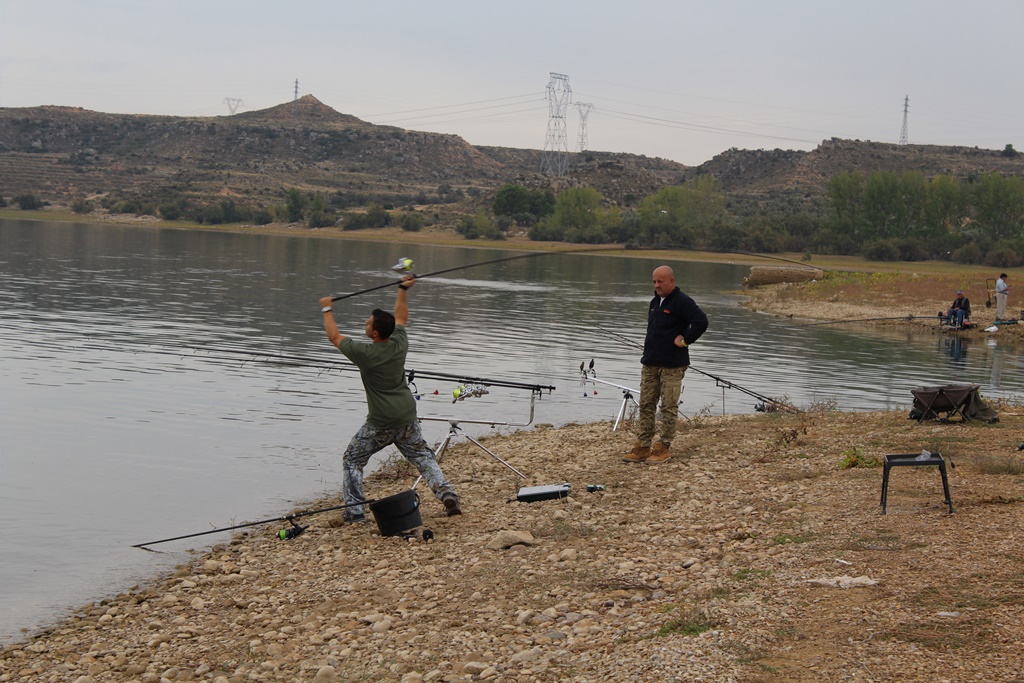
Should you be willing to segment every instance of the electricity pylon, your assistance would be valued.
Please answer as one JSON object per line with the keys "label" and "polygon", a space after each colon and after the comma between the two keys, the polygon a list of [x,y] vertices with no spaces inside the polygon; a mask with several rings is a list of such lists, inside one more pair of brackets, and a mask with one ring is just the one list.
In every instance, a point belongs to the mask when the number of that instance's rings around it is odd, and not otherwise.
{"label": "electricity pylon", "polygon": [[541,162],[541,172],[561,176],[565,175],[568,163],[568,147],[566,125],[566,117],[568,106],[571,102],[572,91],[568,81],[568,75],[551,72],[546,95],[549,106],[549,119],[546,139]]}
{"label": "electricity pylon", "polygon": [[902,127],[899,141],[899,145],[908,145],[908,122],[909,100],[909,96],[905,96]]}
{"label": "electricity pylon", "polygon": [[575,105],[579,114],[580,120],[577,143],[578,152],[582,152],[586,150],[588,145],[587,122],[587,118],[590,112],[594,110],[594,105],[590,103],[586,103],[576,102]]}

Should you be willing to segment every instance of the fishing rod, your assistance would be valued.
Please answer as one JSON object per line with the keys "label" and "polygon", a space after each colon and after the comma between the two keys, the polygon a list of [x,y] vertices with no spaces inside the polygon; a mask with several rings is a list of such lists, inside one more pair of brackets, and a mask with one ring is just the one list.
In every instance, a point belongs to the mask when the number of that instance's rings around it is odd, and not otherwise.
{"label": "fishing rod", "polygon": [[287,515],[220,528],[132,545],[131,547],[143,549],[152,552],[156,552],[145,546],[154,545],[179,540],[255,526],[268,523],[285,521],[291,523],[291,527],[278,532],[279,538],[284,539],[294,538],[302,534],[308,526],[302,527],[295,521],[303,517],[360,505],[366,505],[378,502],[376,498],[365,501],[294,513]]}
{"label": "fishing rod", "polygon": [[[238,362],[237,358],[220,356],[214,354],[226,354],[230,356],[246,356],[239,362],[258,362],[291,367],[302,367],[316,369],[323,371],[335,370],[357,372],[359,368],[351,363],[308,356],[279,354],[275,352],[266,352],[215,347],[185,346],[192,354],[183,353],[172,348],[147,348],[145,352],[176,357],[195,357],[205,359],[233,362]],[[472,376],[468,375],[413,370],[408,371],[408,383],[413,384],[416,378],[470,384],[476,384],[503,388],[524,389],[539,393],[543,391],[555,391],[554,386]],[[88,347],[113,350],[123,350],[123,347],[116,348],[93,345]],[[199,353],[206,354],[202,356],[195,355]]]}
{"label": "fishing rod", "polygon": [[905,316],[881,317],[874,318],[846,319],[809,323],[800,325],[800,327],[807,327],[833,324],[862,322],[873,321],[886,321],[893,320],[912,321],[918,319],[929,319],[934,320],[937,316],[923,316],[907,315]]}
{"label": "fishing rod", "polygon": [[[439,270],[414,276],[419,279],[479,266],[515,260],[555,254],[574,254],[598,251],[604,251],[619,250],[615,247],[603,247],[582,249],[560,250],[545,252],[533,252],[483,261]],[[338,301],[385,288],[399,285],[403,281],[397,280],[348,294],[331,296],[332,303]],[[402,259],[394,269],[402,271],[411,272],[411,259]]]}
{"label": "fishing rod", "polygon": [[[737,390],[761,401],[766,404],[770,404],[780,409],[790,412],[802,412],[797,408],[787,403],[758,393],[734,383],[719,376],[703,371],[690,364],[689,369],[694,371],[715,381],[717,386]],[[595,328],[619,340],[632,345],[643,350],[643,345],[642,345],[622,335],[595,325]]]}
{"label": "fishing rod", "polygon": [[[305,356],[298,356],[216,347],[185,347],[197,351],[253,356],[253,362],[281,363],[301,367],[322,367],[325,363],[341,370],[357,371],[358,369],[354,364]],[[504,388],[525,389],[538,392],[545,390],[550,391],[556,390],[554,386],[478,377],[468,375],[423,371],[412,369],[408,373],[408,382],[412,383],[415,378],[478,384]]]}

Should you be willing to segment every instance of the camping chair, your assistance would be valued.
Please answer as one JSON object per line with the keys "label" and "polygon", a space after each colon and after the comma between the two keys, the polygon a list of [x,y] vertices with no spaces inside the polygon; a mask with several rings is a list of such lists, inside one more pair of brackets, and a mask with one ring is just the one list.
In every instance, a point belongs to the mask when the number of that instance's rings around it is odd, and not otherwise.
{"label": "camping chair", "polygon": [[[955,384],[942,386],[923,386],[910,389],[914,398],[912,416],[920,422],[926,419],[937,419],[948,420],[954,415],[959,414],[963,422],[970,421],[965,409],[980,388],[981,384]],[[939,418],[943,412],[944,416]]]}
{"label": "camping chair", "polygon": [[987,299],[985,304],[987,308],[991,308],[995,302],[996,294],[996,280],[993,278],[988,278],[986,281]]}

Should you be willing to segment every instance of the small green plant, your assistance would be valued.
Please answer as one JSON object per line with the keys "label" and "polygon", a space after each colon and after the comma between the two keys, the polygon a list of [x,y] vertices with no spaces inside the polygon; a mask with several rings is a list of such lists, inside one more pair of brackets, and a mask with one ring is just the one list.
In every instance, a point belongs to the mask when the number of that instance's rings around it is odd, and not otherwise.
{"label": "small green plant", "polygon": [[712,629],[717,624],[704,611],[696,608],[684,608],[682,613],[659,628],[655,633],[647,637],[664,637],[673,635],[688,636],[698,635]]}
{"label": "small green plant", "polygon": [[739,570],[733,574],[733,578],[738,581],[743,581],[751,579],[756,579],[765,578],[771,575],[771,571],[767,570],[760,570],[745,568]]}
{"label": "small green plant", "polygon": [[782,545],[792,543],[803,543],[811,541],[813,539],[813,535],[809,534],[779,534],[774,536],[772,541],[774,545]]}
{"label": "small green plant", "polygon": [[881,461],[877,458],[873,456],[865,455],[859,448],[855,447],[843,452],[839,464],[841,469],[848,469],[856,467],[877,467],[881,465]]}

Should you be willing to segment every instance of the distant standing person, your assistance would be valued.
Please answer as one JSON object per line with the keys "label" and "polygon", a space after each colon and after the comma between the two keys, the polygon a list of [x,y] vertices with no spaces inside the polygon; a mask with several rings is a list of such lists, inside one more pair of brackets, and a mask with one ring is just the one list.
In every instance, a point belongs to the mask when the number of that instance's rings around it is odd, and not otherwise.
{"label": "distant standing person", "polygon": [[[672,269],[663,265],[653,271],[654,296],[649,305],[647,330],[642,359],[641,395],[639,403],[638,443],[623,459],[627,462],[663,463],[671,458],[670,448],[676,431],[679,398],[684,374],[690,363],[688,347],[699,339],[708,327],[708,318],[691,297],[684,293],[676,286]],[[659,401],[662,414],[660,441],[653,442],[656,430],[656,417]]]}
{"label": "distant standing person", "polygon": [[1004,319],[1005,312],[1008,299],[1008,290],[1011,286],[1007,283],[1008,275],[1002,272],[996,282],[996,319],[1000,320]]}
{"label": "distant standing person", "polygon": [[351,523],[365,520],[363,485],[363,471],[371,456],[391,444],[395,444],[404,457],[417,467],[435,495],[443,504],[448,516],[462,514],[459,498],[455,490],[446,480],[433,452],[423,438],[417,417],[415,400],[406,382],[405,367],[408,345],[405,327],[408,318],[407,291],[416,282],[412,276],[406,276],[399,285],[393,314],[376,308],[365,322],[365,335],[371,339],[371,344],[360,343],[340,333],[333,317],[331,296],[320,298],[325,330],[329,340],[359,368],[368,404],[367,420],[352,438],[343,456],[344,480],[345,519]]}

